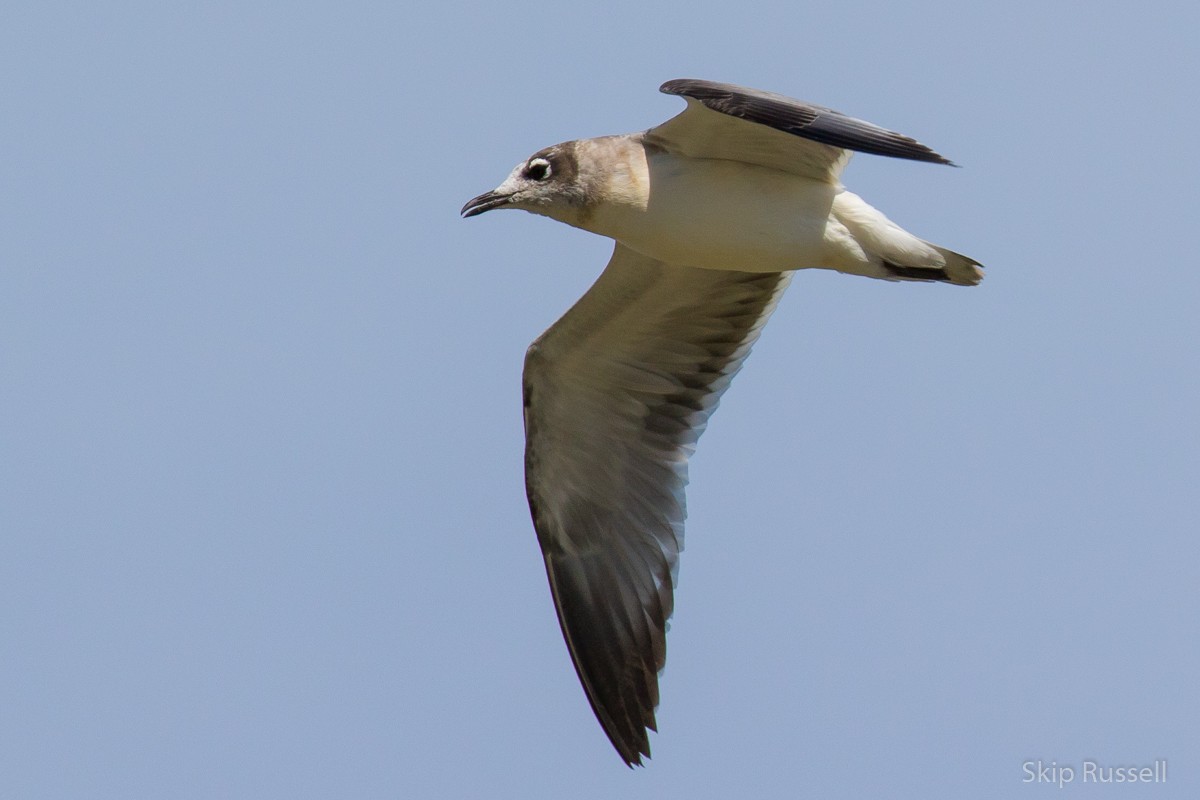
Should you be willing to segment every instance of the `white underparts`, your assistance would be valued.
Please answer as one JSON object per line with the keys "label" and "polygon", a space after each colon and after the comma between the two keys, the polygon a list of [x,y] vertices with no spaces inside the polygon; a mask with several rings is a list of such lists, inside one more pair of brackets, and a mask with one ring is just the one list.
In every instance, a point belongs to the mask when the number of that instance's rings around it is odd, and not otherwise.
{"label": "white underparts", "polygon": [[887,278],[884,261],[911,266],[941,267],[943,260],[938,251],[900,228],[857,196],[838,185],[739,162],[681,157],[659,150],[646,151],[632,139],[615,170],[610,159],[594,205],[579,227],[610,237],[643,254],[668,263],[714,269],[767,272],[816,267]]}

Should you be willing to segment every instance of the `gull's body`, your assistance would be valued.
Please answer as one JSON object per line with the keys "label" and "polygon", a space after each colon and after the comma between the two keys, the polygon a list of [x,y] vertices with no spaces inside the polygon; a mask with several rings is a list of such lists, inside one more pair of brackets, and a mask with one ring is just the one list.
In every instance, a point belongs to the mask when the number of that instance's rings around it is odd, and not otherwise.
{"label": "gull's body", "polygon": [[646,132],[568,142],[539,151],[516,167],[505,183],[467,203],[464,216],[504,207],[528,210],[616,240],[610,265],[583,298],[528,349],[524,376],[527,493],[564,637],[592,708],[622,758],[631,765],[650,753],[645,729],[653,727],[678,555],[682,547],[687,461],[719,398],[743,362],[795,269],[820,268],[892,280],[921,280],[973,285],[983,276],[975,261],[910,235],[840,184],[840,173],[853,150],[938,163],[950,162],[906,136],[780,95],[702,81],[669,81],[662,89],[689,99],[684,113]]}
{"label": "gull's body", "polygon": [[614,192],[579,227],[616,239],[635,250],[665,263],[713,269],[766,272],[795,269],[798,264],[827,264],[836,253],[837,242],[827,240],[827,224],[838,192],[832,184],[728,160],[691,159],[647,145],[643,136],[620,136],[593,141],[593,155],[625,163],[637,186],[653,187],[652,191],[630,195]]}
{"label": "gull's body", "polygon": [[909,234],[827,175],[812,177],[726,159],[693,158],[659,147],[654,136],[635,134],[574,142],[574,157],[621,167],[607,174],[598,193],[605,198],[585,213],[561,220],[618,241],[643,254],[669,264],[738,271],[771,272],[817,267],[882,278],[896,277],[883,263],[938,269],[945,266],[945,252]]}

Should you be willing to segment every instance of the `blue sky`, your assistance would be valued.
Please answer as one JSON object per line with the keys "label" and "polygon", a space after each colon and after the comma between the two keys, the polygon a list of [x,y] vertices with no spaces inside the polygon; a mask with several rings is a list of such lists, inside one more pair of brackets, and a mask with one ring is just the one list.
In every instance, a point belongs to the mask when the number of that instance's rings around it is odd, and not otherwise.
{"label": "blue sky", "polygon": [[[1024,781],[1023,763],[1171,764],[1167,785],[1067,785],[1062,796],[1176,798],[1200,795],[1200,542],[1200,357],[1198,353],[1196,9],[1188,4],[850,3],[446,4],[415,11],[398,3],[285,4],[8,3],[0,17],[0,611],[0,796],[27,798],[1046,797],[1058,788]],[[912,135],[964,166],[952,169],[858,155],[844,175],[848,186],[915,233],[983,261],[989,277],[975,290],[801,272],[709,427],[692,464],[688,531],[650,766],[626,770],[594,721],[561,641],[523,493],[519,371],[525,346],[591,284],[611,250],[602,239],[521,213],[459,220],[461,203],[498,183],[519,159],[556,141],[649,128],[682,108],[656,86],[676,76],[732,81],[810,100]]]}

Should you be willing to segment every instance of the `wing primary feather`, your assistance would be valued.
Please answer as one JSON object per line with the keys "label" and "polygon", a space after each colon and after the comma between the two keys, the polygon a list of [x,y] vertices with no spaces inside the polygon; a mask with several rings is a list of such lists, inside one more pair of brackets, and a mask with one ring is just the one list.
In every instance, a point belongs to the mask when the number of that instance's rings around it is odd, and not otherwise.
{"label": "wing primary feather", "polygon": [[948,159],[912,138],[825,107],[800,101],[778,94],[729,84],[693,79],[678,79],[664,83],[659,89],[664,93],[692,98],[711,110],[753,123],[759,124],[830,146],[890,157],[956,166]]}

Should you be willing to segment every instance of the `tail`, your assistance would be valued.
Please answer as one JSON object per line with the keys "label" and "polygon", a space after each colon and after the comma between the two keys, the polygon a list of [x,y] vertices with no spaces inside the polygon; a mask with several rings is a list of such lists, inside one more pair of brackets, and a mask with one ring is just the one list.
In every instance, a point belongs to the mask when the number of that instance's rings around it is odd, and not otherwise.
{"label": "tail", "polygon": [[926,244],[936,250],[944,259],[944,265],[939,267],[917,267],[894,264],[884,259],[883,266],[891,277],[898,279],[946,282],[957,285],[971,286],[979,284],[984,275],[981,265],[973,259],[930,243]]}

